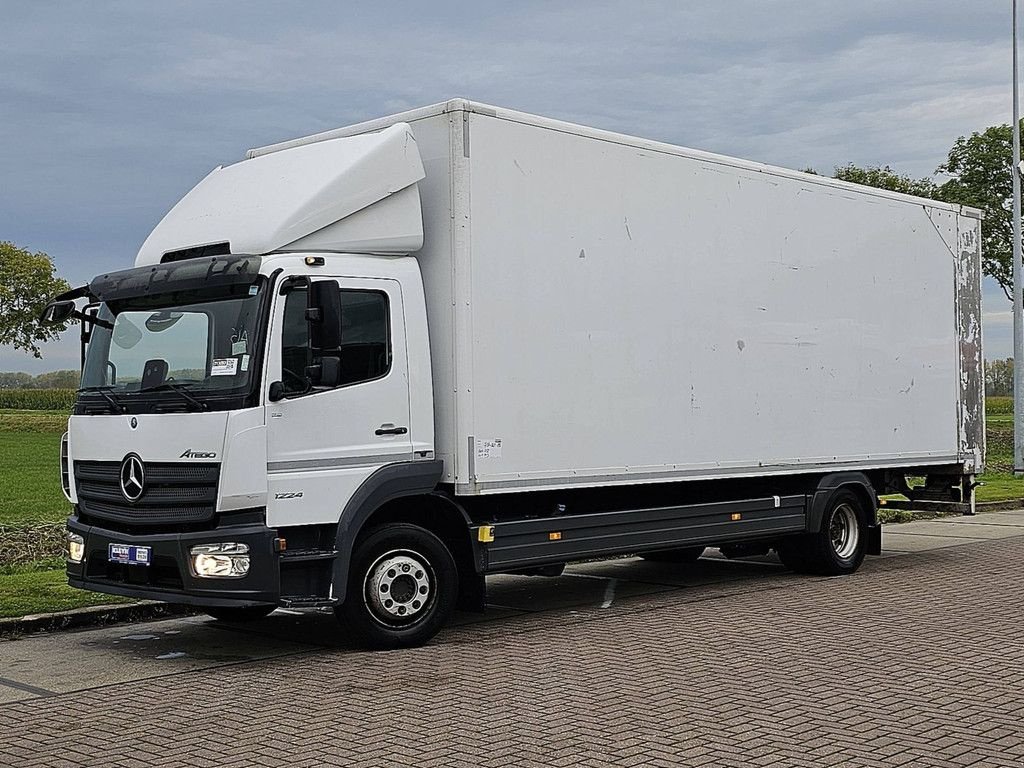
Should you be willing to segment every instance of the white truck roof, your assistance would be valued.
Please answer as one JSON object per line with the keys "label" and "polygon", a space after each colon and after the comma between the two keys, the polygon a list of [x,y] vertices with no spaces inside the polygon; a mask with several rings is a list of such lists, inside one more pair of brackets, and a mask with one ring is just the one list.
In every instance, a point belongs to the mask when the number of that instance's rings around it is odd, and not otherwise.
{"label": "white truck roof", "polygon": [[409,253],[421,248],[423,236],[421,211],[416,183],[425,176],[414,136],[406,123],[397,123],[375,133],[314,143],[214,169],[169,211],[145,241],[136,258],[136,266],[159,263],[168,252],[228,242],[230,252],[259,254],[292,250],[351,251],[370,253]]}
{"label": "white truck roof", "polygon": [[[782,167],[601,129],[461,98],[453,98],[446,101],[322,132],[250,149],[244,154],[247,159],[265,156],[285,150],[331,140],[341,137],[350,137],[376,131],[399,122],[411,123],[444,114],[458,112],[498,118],[516,123],[637,148],[643,150],[660,152],[729,167],[797,179],[805,183],[812,183],[878,197],[918,202],[932,208],[953,211],[979,219],[983,217],[980,209],[915,196]],[[463,149],[468,157],[468,146]]]}

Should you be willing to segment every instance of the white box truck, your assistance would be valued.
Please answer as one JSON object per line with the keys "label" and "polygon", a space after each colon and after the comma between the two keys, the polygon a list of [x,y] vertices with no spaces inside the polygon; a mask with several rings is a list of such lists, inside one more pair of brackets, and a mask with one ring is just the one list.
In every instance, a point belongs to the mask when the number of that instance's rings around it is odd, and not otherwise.
{"label": "white box truck", "polygon": [[847,575],[881,547],[876,512],[879,494],[908,491],[907,477],[928,478],[920,493],[968,503],[984,457],[979,215],[978,211],[454,99],[445,103],[251,151],[240,162],[215,169],[175,205],[144,242],[131,269],[104,275],[50,302],[44,320],[82,320],[83,377],[61,456],[63,487],[70,501],[68,575],[74,587],[199,606],[216,617],[240,619],[264,616],[276,606],[333,607],[350,631],[374,648],[414,645],[433,637],[456,606],[483,608],[487,573],[556,573],[568,561],[630,553],[663,560],[692,561],[711,545],[732,556],[775,550],[796,571]]}

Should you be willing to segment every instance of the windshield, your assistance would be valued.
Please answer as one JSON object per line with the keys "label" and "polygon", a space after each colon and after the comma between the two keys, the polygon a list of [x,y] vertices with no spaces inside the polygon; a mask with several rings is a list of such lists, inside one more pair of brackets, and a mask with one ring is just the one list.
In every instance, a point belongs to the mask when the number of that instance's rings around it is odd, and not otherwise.
{"label": "windshield", "polygon": [[100,304],[95,325],[89,343],[81,385],[83,392],[103,392],[115,398],[118,405],[130,406],[135,396],[160,392],[160,399],[209,407],[204,396],[247,393],[255,367],[252,363],[260,308],[260,286],[250,285],[231,291],[233,295],[204,298],[194,291],[190,295],[180,292],[167,296],[119,300]]}

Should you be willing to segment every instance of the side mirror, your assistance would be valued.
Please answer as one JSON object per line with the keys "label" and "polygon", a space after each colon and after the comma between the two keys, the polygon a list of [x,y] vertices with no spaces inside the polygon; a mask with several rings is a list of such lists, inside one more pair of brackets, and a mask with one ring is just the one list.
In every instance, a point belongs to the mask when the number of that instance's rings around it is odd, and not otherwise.
{"label": "side mirror", "polygon": [[269,386],[267,396],[269,401],[274,402],[280,401],[284,397],[285,389],[282,381],[274,381]]}
{"label": "side mirror", "polygon": [[74,301],[69,300],[67,301],[56,301],[47,305],[40,316],[40,321],[49,324],[60,324],[66,322],[74,315],[76,308]]}
{"label": "side mirror", "polygon": [[337,281],[329,280],[311,282],[308,294],[308,303],[305,317],[309,325],[310,344],[315,358],[319,352],[339,349],[341,342],[341,309],[340,290]]}

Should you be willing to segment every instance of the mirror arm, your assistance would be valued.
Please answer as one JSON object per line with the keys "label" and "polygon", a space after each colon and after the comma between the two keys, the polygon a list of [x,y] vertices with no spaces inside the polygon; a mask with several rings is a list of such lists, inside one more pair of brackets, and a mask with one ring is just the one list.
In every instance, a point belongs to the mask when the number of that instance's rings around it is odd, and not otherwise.
{"label": "mirror arm", "polygon": [[108,330],[113,330],[114,326],[112,322],[100,318],[95,315],[76,310],[75,312],[70,315],[70,318],[79,320],[85,323],[99,326]]}

